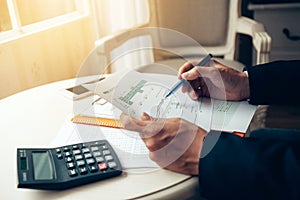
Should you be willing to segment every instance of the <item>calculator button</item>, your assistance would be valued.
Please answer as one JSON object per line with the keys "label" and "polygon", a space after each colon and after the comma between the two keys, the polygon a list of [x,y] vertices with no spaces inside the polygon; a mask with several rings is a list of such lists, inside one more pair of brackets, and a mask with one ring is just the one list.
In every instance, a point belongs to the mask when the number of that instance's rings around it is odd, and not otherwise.
{"label": "calculator button", "polygon": [[70,148],[69,147],[65,147],[64,146],[63,151],[66,152],[70,151]]}
{"label": "calculator button", "polygon": [[106,155],[108,156],[105,156],[105,160],[108,161],[114,160],[112,159],[114,158],[110,155]]}
{"label": "calculator button", "polygon": [[77,155],[81,153],[82,152],[78,149],[76,150],[74,150],[72,151],[73,155]]}
{"label": "calculator button", "polygon": [[100,162],[102,163],[98,163],[98,166],[100,170],[106,170],[107,168],[107,166],[105,162]]}
{"label": "calculator button", "polygon": [[[100,145],[98,141],[97,141],[92,144],[90,145],[92,146],[96,146]],[[102,143],[101,142],[101,144],[102,144]]]}
{"label": "calculator button", "polygon": [[87,174],[88,172],[86,167],[82,167],[80,168],[79,169],[79,173],[82,174]]}
{"label": "calculator button", "polygon": [[71,156],[71,153],[70,152],[66,152],[65,155],[66,157]]}
{"label": "calculator button", "polygon": [[76,155],[75,158],[75,160],[82,160],[83,158],[83,156],[81,155]]}
{"label": "calculator button", "polygon": [[81,160],[77,161],[77,166],[80,167],[81,167],[85,165],[85,161],[84,160]]}
{"label": "calculator button", "polygon": [[96,162],[99,163],[104,161],[104,158],[100,156],[98,157],[96,157]]}
{"label": "calculator button", "polygon": [[57,154],[61,153],[61,149],[60,148],[57,148],[55,149],[56,153],[59,153]]}
{"label": "calculator button", "polygon": [[92,172],[97,172],[98,170],[98,168],[96,166],[92,165],[93,166],[89,166],[89,171]]}
{"label": "calculator button", "polygon": [[87,153],[85,154],[84,155],[85,159],[91,158],[92,156],[92,154],[91,153]]}
{"label": "calculator button", "polygon": [[111,168],[116,168],[117,166],[118,165],[114,162],[109,162],[107,163],[110,169]]}
{"label": "calculator button", "polygon": [[26,158],[27,156],[26,155],[26,151],[24,150],[19,150],[20,156],[22,158]]}
{"label": "calculator button", "polygon": [[101,146],[103,150],[108,149],[108,147],[104,144]]}
{"label": "calculator button", "polygon": [[92,148],[91,146],[91,151],[96,152],[94,151],[99,151],[99,148],[97,146],[93,146]]}
{"label": "calculator button", "polygon": [[75,166],[76,165],[72,162],[68,163],[67,164],[67,168],[69,169],[73,169]]}
{"label": "calculator button", "polygon": [[62,159],[63,158],[62,154],[57,154],[58,159]]}
{"label": "calculator button", "polygon": [[93,151],[93,156],[96,157],[101,156],[101,152],[99,151],[95,151],[94,153]]}
{"label": "calculator button", "polygon": [[72,157],[66,157],[65,160],[67,162],[72,162],[73,161]]}
{"label": "calculator button", "polygon": [[73,145],[72,148],[74,150],[79,149],[79,146],[77,145]]}
{"label": "calculator button", "polygon": [[69,177],[70,176],[72,177],[77,176],[77,171],[74,169],[70,169],[72,170],[68,170]]}
{"label": "calculator button", "polygon": [[104,155],[108,155],[111,154],[109,150],[104,150],[103,153]]}
{"label": "calculator button", "polygon": [[91,151],[87,148],[83,148],[82,151],[84,153],[89,153]]}
{"label": "calculator button", "polygon": [[86,160],[87,164],[89,165],[93,165],[95,162],[96,161],[92,158],[90,158]]}

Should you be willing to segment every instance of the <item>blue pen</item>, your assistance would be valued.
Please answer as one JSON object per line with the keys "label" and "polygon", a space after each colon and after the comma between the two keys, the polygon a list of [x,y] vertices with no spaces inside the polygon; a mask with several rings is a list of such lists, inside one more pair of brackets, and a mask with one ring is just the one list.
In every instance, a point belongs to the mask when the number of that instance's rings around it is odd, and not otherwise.
{"label": "blue pen", "polygon": [[[166,98],[170,96],[171,94],[176,92],[183,84],[187,82],[187,80],[183,79],[182,79],[172,87],[169,92],[165,97]],[[203,66],[213,57],[211,56],[213,55],[209,54],[199,62],[196,66]]]}

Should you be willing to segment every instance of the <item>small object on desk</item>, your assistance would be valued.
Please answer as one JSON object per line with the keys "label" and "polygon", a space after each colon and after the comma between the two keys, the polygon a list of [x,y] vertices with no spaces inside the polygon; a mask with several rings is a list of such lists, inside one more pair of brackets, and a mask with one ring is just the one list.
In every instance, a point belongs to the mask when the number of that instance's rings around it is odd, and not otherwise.
{"label": "small object on desk", "polygon": [[83,83],[82,84],[73,86],[68,88],[64,88],[62,91],[64,95],[71,99],[76,100],[77,100],[93,95],[93,92],[89,90],[84,87],[83,88],[83,84],[89,84],[93,83],[98,82],[105,79],[105,77],[101,77],[101,78],[91,81]]}
{"label": "small object on desk", "polygon": [[[176,83],[170,90],[164,98],[166,98],[170,96],[170,95],[174,93],[185,83],[186,83],[186,80],[184,79],[182,79]],[[201,60],[195,67],[199,66],[203,66],[213,57],[211,56],[213,55],[209,54]]]}
{"label": "small object on desk", "polygon": [[81,85],[77,85],[75,86],[63,89],[62,91],[65,96],[69,98],[74,100],[78,100],[93,95],[93,93],[85,88]]}
{"label": "small object on desk", "polygon": [[120,175],[122,172],[122,168],[118,158],[112,147],[107,140],[97,140],[89,142],[80,143],[52,148],[18,148],[17,151],[18,187],[19,188],[44,189],[45,190],[61,190],[109,178]]}
{"label": "small object on desk", "polygon": [[84,116],[79,114],[79,115],[74,116],[71,120],[73,123],[77,123],[90,125],[101,126],[113,128],[123,128],[123,126],[121,122],[119,120],[115,119],[106,118],[100,117],[96,117]]}
{"label": "small object on desk", "polygon": [[95,103],[102,105],[106,104],[108,102],[106,100],[100,97],[98,98],[92,102],[92,105],[97,104]]}

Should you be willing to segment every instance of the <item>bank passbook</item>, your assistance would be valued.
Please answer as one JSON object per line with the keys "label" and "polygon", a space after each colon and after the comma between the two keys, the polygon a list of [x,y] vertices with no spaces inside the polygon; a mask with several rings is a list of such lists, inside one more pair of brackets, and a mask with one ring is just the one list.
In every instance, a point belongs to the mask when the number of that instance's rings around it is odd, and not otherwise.
{"label": "bank passbook", "polygon": [[26,188],[50,190],[61,190],[109,178],[120,175],[122,172],[122,168],[119,160],[114,150],[107,140],[99,140],[90,142],[74,144],[70,145],[47,149],[43,148],[18,148],[17,151],[18,188]]}

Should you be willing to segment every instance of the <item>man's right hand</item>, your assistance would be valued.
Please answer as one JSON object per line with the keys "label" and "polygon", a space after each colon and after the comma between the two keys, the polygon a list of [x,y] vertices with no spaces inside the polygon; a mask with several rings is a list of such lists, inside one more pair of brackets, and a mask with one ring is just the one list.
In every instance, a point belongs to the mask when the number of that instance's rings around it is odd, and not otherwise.
{"label": "man's right hand", "polygon": [[178,75],[179,80],[182,78],[188,81],[189,84],[185,84],[182,88],[182,92],[188,93],[191,98],[195,100],[202,96],[205,96],[223,100],[236,100],[236,101],[245,99],[250,97],[248,74],[244,72],[240,72],[236,70],[226,66],[220,63],[213,59],[213,65],[209,66],[200,66],[194,67],[194,65],[190,62],[185,63],[179,70]]}

